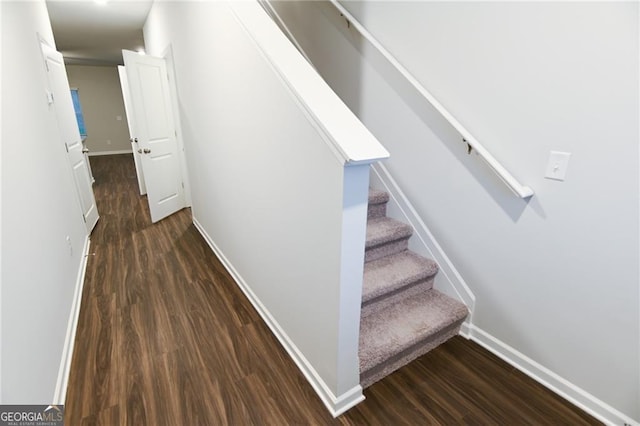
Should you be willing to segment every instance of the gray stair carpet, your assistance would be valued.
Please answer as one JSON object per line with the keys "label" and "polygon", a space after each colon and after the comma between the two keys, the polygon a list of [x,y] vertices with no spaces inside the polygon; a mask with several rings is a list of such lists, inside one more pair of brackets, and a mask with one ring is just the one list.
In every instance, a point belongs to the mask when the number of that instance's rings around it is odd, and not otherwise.
{"label": "gray stair carpet", "polygon": [[367,219],[367,225],[365,249],[365,262],[371,261],[407,250],[408,246],[408,240],[412,233],[412,228],[408,225],[393,219],[385,217],[375,217]]}
{"label": "gray stair carpet", "polygon": [[378,190],[374,189],[370,189],[369,193],[368,206],[368,218],[378,217],[382,217],[386,216],[386,206],[389,199],[389,194],[385,191]]}
{"label": "gray stair carpet", "polygon": [[393,219],[386,217],[386,205],[390,196],[384,191],[371,189],[369,193],[369,203],[366,244],[359,349],[361,386],[367,387],[424,354],[457,334],[468,313],[465,305],[433,289],[433,282],[438,269],[435,262],[408,250],[408,241],[412,234],[412,228],[408,225]]}

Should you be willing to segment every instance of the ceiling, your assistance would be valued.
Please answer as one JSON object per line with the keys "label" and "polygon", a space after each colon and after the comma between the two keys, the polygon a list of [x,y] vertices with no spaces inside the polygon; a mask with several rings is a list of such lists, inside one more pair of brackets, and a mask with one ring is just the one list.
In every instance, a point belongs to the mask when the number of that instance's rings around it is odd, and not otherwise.
{"label": "ceiling", "polygon": [[121,50],[126,49],[136,51],[144,47],[142,28],[151,7],[153,0],[112,0],[99,2],[91,0],[46,0],[57,49],[62,53],[67,64],[102,65],[123,64]]}

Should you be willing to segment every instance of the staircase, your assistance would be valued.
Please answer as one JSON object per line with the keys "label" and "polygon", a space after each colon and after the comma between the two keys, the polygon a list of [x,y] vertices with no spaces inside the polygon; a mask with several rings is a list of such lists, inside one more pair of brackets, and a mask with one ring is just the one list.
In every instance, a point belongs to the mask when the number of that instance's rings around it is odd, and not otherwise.
{"label": "staircase", "polygon": [[468,312],[464,304],[448,297],[432,288],[438,268],[436,263],[408,250],[408,241],[412,234],[412,228],[408,225],[393,219],[386,217],[386,206],[389,199],[388,192],[370,189],[369,199],[359,347],[360,369],[360,381],[363,388],[367,387],[434,348],[457,334]]}

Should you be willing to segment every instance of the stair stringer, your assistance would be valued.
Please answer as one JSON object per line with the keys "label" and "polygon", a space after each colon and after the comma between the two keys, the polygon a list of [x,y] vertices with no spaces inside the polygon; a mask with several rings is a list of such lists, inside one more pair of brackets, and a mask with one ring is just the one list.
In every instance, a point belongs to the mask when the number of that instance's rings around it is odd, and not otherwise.
{"label": "stair stringer", "polygon": [[452,298],[459,301],[467,306],[469,314],[462,326],[461,332],[465,335],[472,321],[476,298],[464,280],[424,222],[384,165],[378,162],[371,165],[370,187],[387,191],[389,195],[389,201],[387,205],[387,217],[395,219],[409,224],[414,230],[413,237],[409,239],[409,249],[423,256],[434,260],[439,266],[439,271],[434,280],[434,288]]}

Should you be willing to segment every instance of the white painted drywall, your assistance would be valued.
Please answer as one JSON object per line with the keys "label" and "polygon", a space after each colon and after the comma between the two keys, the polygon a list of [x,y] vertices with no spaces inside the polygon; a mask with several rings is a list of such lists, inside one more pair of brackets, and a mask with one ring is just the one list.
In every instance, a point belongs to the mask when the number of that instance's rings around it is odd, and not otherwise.
{"label": "white painted drywall", "polygon": [[[386,151],[369,135],[371,145],[360,143],[366,130],[330,90],[293,48],[257,4],[234,5],[234,10],[250,30],[245,31],[226,3],[178,3],[156,2],[144,27],[146,51],[159,56],[171,43],[173,53],[183,135],[191,188],[194,218],[242,283],[265,310],[290,343],[289,348],[312,367],[306,373],[318,374],[320,386],[328,389],[331,398],[353,398],[356,403],[360,394],[357,351],[366,210],[368,170],[366,165],[344,167],[347,160],[364,161],[373,152],[386,157]],[[338,148],[311,118],[311,114],[333,116],[322,125],[333,135],[352,136]],[[323,101],[303,105],[297,96],[318,95]],[[360,252],[345,234],[359,235]],[[335,410],[340,410],[340,401],[333,401]],[[277,58],[273,66],[266,57]]]}
{"label": "white painted drywall", "polygon": [[87,133],[86,146],[92,153],[108,153],[112,151],[131,151],[126,115],[120,82],[116,66],[100,66],[66,65],[70,86],[78,89],[79,96],[82,107]]}
{"label": "white painted drywall", "polygon": [[1,163],[2,167],[1,194],[2,200],[1,223],[1,366],[1,402],[5,404],[47,404],[52,402],[63,350],[75,287],[82,261],[86,232],[63,142],[59,139],[55,113],[47,104],[47,81],[38,36],[54,47],[54,41],[44,1],[32,2],[2,2],[2,127]]}
{"label": "white painted drywall", "polygon": [[[625,415],[640,421],[639,193],[638,116],[638,3],[512,2],[342,2],[361,22],[508,170],[537,193],[528,204],[514,197],[477,157],[468,155],[456,134],[418,97],[416,93],[327,2],[271,2],[321,74],[392,154],[387,167],[476,295],[475,326],[527,356]],[[543,179],[550,150],[572,152],[566,182]]]}

